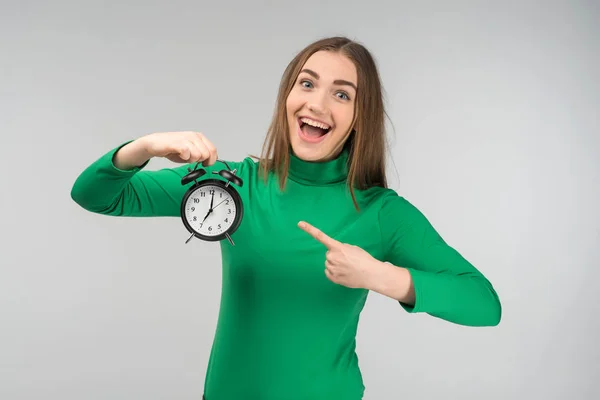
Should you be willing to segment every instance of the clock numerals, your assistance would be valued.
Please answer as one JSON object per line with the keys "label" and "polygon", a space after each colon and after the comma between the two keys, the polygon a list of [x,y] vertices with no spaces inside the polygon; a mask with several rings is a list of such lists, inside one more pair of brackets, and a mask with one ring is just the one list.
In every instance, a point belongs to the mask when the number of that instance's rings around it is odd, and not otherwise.
{"label": "clock numerals", "polygon": [[196,191],[189,199],[187,209],[187,220],[199,234],[207,236],[213,236],[220,235],[226,232],[235,221],[236,210],[235,205],[231,203],[233,200],[227,190],[218,186],[208,186]]}
{"label": "clock numerals", "polygon": [[[218,224],[217,227],[218,230],[221,230],[222,229],[222,225],[220,224]],[[209,232],[212,232],[213,228],[212,226],[209,226],[208,229]],[[200,224],[200,227],[202,227],[202,224]]]}
{"label": "clock numerals", "polygon": [[234,187],[229,185],[232,183],[242,187],[242,180],[236,176],[236,169],[231,170],[227,165],[228,170],[217,172],[220,176],[228,180],[228,183],[218,179],[209,179],[199,183],[197,179],[207,171],[188,168],[189,173],[181,179],[183,186],[193,181],[196,183],[185,193],[181,208],[181,216],[186,227],[191,234],[186,241],[186,244],[195,236],[203,240],[212,241],[227,239],[231,245],[235,245],[231,236],[237,229],[244,213],[242,199]]}

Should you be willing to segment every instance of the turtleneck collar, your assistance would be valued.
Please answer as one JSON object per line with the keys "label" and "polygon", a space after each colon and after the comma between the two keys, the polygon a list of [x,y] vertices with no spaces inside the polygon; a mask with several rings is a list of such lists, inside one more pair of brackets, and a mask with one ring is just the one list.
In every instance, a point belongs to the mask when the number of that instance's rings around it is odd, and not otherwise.
{"label": "turtleneck collar", "polygon": [[348,159],[348,150],[345,146],[340,154],[335,158],[328,161],[315,162],[311,161],[306,161],[299,158],[290,150],[290,162],[288,175],[290,179],[299,183],[316,186],[332,184],[343,182],[347,179],[348,169],[347,163]]}

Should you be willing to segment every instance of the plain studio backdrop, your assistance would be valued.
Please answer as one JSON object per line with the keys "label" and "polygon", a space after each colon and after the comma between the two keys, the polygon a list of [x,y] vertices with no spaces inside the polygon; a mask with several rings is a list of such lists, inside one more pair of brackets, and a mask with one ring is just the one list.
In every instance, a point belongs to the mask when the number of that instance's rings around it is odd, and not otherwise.
{"label": "plain studio backdrop", "polygon": [[[184,244],[188,234],[179,218],[136,219],[101,216],[84,211],[70,199],[70,190],[79,173],[105,152],[126,141],[153,132],[187,130],[203,131],[218,147],[221,159],[236,160],[259,152],[273,111],[280,75],[295,53],[314,39],[339,33],[361,41],[375,54],[386,92],[391,162],[389,167],[390,185],[418,207],[446,239],[490,279],[502,300],[503,317],[499,326],[491,328],[462,327],[423,314],[409,315],[393,300],[371,293],[360,321],[357,352],[367,389],[365,399],[596,399],[600,397],[599,305],[597,298],[600,275],[600,154],[599,150],[600,12],[599,2],[417,2],[391,1],[351,2],[133,2],[2,2],[0,17],[1,246],[0,257],[0,398],[4,400],[43,399],[200,399],[219,307],[221,270],[219,244],[196,241]],[[154,159],[148,170],[174,166],[169,161]]]}

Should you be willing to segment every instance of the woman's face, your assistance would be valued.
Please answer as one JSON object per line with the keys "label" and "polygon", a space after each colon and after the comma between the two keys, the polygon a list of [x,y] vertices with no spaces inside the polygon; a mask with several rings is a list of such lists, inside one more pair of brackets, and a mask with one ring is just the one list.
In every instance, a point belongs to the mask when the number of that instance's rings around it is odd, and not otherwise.
{"label": "woman's face", "polygon": [[351,131],[354,114],[357,85],[357,73],[354,64],[345,55],[328,51],[319,51],[311,56],[304,65],[286,101],[286,110],[291,144],[294,154],[301,159],[308,161],[325,161],[335,157],[348,137]]}

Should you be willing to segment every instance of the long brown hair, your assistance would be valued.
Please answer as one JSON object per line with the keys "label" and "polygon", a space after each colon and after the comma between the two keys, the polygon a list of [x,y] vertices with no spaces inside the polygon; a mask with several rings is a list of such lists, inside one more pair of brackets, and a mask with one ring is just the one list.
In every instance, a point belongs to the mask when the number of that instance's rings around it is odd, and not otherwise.
{"label": "long brown hair", "polygon": [[269,171],[274,171],[279,178],[280,189],[284,190],[288,172],[290,143],[286,110],[286,100],[305,62],[317,51],[330,51],[339,52],[349,58],[357,68],[358,86],[355,108],[354,128],[344,144],[349,152],[348,178],[347,182],[355,207],[359,210],[353,188],[362,190],[375,186],[387,187],[385,168],[385,130],[384,119],[385,111],[380,76],[375,62],[371,54],[362,44],[345,37],[330,37],[321,39],[310,44],[303,49],[293,58],[284,71],[279,88],[274,114],[265,139],[259,161],[260,170],[266,180]]}

